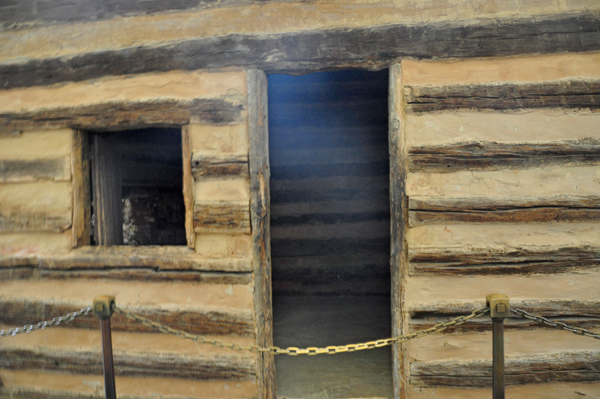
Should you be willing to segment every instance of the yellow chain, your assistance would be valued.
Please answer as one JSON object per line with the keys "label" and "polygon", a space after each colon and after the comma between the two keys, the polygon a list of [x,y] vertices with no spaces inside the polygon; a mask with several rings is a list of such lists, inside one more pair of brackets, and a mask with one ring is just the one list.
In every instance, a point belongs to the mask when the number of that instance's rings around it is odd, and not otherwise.
{"label": "yellow chain", "polygon": [[441,323],[427,329],[417,331],[407,335],[362,343],[337,346],[328,346],[324,348],[310,347],[302,349],[295,347],[281,348],[276,346],[264,347],[253,345],[245,346],[207,338],[203,336],[191,334],[184,331],[175,329],[118,307],[114,307],[114,311],[132,320],[137,321],[148,327],[154,328],[163,333],[175,335],[179,337],[192,340],[197,342],[240,351],[265,352],[274,355],[286,354],[291,356],[304,355],[312,356],[322,354],[333,354],[372,349],[391,345],[395,343],[404,342],[411,339],[420,338],[436,332],[438,332],[454,326],[458,326],[475,317],[480,316],[488,312],[489,308],[483,308],[475,310],[469,315],[457,317],[445,323]]}

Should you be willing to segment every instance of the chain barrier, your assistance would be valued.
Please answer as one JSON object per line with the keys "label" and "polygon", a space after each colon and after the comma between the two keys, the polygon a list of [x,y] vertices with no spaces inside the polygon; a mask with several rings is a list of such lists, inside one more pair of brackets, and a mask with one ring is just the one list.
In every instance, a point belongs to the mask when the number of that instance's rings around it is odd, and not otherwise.
{"label": "chain barrier", "polygon": [[86,316],[92,311],[92,307],[85,307],[80,310],[64,315],[66,316],[56,317],[49,321],[42,321],[34,325],[26,325],[22,327],[12,328],[8,330],[0,330],[0,337],[10,337],[25,333],[29,333],[33,331],[46,329],[45,328],[57,326],[64,322],[71,322],[76,318]]}
{"label": "chain barrier", "polygon": [[475,317],[483,315],[489,312],[489,308],[483,308],[475,310],[471,314],[455,318],[445,323],[437,324],[433,327],[415,332],[407,335],[362,343],[337,346],[328,346],[324,348],[310,347],[302,349],[295,347],[281,348],[276,346],[262,347],[255,345],[241,345],[223,342],[219,340],[209,339],[203,336],[191,334],[184,331],[175,329],[118,307],[114,307],[115,312],[123,315],[131,320],[137,321],[148,327],[156,329],[161,332],[167,334],[171,334],[185,339],[189,339],[197,342],[240,351],[265,352],[274,355],[279,355],[283,354],[292,356],[303,355],[307,355],[312,356],[322,354],[333,354],[366,350],[387,346],[412,339],[424,337],[430,334],[444,330],[451,327],[460,325]]}
{"label": "chain barrier", "polygon": [[523,310],[519,309],[515,309],[511,308],[511,312],[516,315],[523,318],[534,321],[534,322],[559,329],[571,332],[578,335],[589,337],[597,339],[600,339],[600,335],[587,330],[573,327],[561,322],[554,322],[544,317],[537,315],[533,315]]}

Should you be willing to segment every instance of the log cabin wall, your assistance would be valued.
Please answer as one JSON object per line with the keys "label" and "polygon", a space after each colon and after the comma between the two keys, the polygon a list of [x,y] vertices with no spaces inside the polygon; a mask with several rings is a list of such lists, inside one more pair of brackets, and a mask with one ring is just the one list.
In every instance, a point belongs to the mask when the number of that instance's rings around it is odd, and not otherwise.
{"label": "log cabin wall", "polygon": [[[265,117],[258,99],[266,99],[266,77],[255,71],[159,74],[44,87],[0,91],[0,116],[3,129],[0,139],[0,305],[2,326],[22,325],[58,316],[89,306],[96,295],[116,294],[117,304],[179,329],[242,344],[270,344],[270,319],[269,289],[255,289],[255,279],[260,279],[260,287],[271,287],[267,276],[262,275],[260,255],[252,249],[264,242],[265,230],[258,224],[265,214],[256,207],[265,202],[265,186],[250,189],[250,172],[263,174],[267,147],[252,146],[254,162],[250,162],[250,130],[259,138]],[[182,148],[188,246],[89,246],[89,165],[89,150],[82,129],[121,130],[147,126],[181,126],[183,142]],[[118,397],[203,397],[252,398],[269,389],[269,359],[204,345],[162,334],[117,315],[113,316],[113,336]],[[55,398],[103,397],[99,321],[91,314],[55,328],[1,340],[0,373],[2,398],[38,397]],[[249,102],[248,91],[255,93]]]}
{"label": "log cabin wall", "polygon": [[[391,167],[406,173],[406,242],[398,280],[402,286],[395,317],[403,332],[421,329],[484,305],[486,293],[505,293],[514,307],[591,329],[600,327],[598,254],[600,249],[599,206],[600,123],[598,86],[600,58],[597,54],[585,54],[446,62],[406,61],[393,69],[395,108],[402,123],[396,148],[400,165]],[[597,342],[512,317],[506,321],[507,397],[572,398],[600,393],[600,377],[597,372],[599,352]],[[400,388],[408,398],[478,398],[491,394],[491,323],[488,317],[436,336],[408,342],[398,363]]]}

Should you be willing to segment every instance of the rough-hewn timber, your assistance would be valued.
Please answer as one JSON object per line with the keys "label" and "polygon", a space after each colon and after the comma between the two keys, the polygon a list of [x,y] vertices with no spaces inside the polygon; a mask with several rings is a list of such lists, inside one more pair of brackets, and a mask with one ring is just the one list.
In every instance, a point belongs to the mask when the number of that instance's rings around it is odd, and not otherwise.
{"label": "rough-hewn timber", "polygon": [[[250,211],[253,248],[252,249],[252,261],[255,279],[254,292],[254,307],[255,335],[257,345],[265,347],[273,345],[273,326],[270,225],[270,179],[269,156],[267,77],[263,71],[251,70],[248,72],[248,91],[249,95],[248,114],[248,122],[250,142],[249,163],[251,204]],[[274,399],[276,395],[275,364],[273,356],[265,353],[258,353],[256,371],[259,397],[266,399]]]}
{"label": "rough-hewn timber", "polygon": [[250,206],[248,202],[232,203],[227,202],[217,203],[200,203],[196,202],[194,205],[194,226],[195,232],[236,232],[249,234],[251,232],[250,225]]}
{"label": "rough-hewn timber", "polygon": [[248,155],[236,155],[220,157],[216,157],[206,156],[202,154],[194,154],[192,158],[192,172],[195,179],[205,177],[248,176]]}
{"label": "rough-hewn timber", "polygon": [[89,245],[91,240],[91,216],[90,153],[89,140],[88,136],[85,132],[78,130],[73,130],[72,143],[71,167],[73,179],[73,217],[72,240],[72,247],[75,248],[81,246]]}
{"label": "rough-hewn timber", "polygon": [[411,227],[427,224],[462,223],[514,223],[529,222],[533,223],[548,222],[572,222],[600,220],[600,198],[595,196],[558,196],[554,197],[475,197],[453,198],[425,197],[413,197],[409,198],[410,220]]}
{"label": "rough-hewn timber", "polygon": [[188,124],[182,127],[182,142],[183,194],[185,210],[185,225],[187,245],[190,249],[195,249],[195,239],[193,210],[194,202],[194,193],[192,171],[192,151],[190,139],[190,125]]}
{"label": "rough-hewn timber", "polygon": [[[255,370],[255,359],[251,356],[230,355],[217,357],[195,356],[189,356],[173,353],[147,353],[123,352],[115,351],[114,356],[115,374],[120,376],[178,378],[199,380],[212,379],[243,380],[254,378]],[[0,367],[16,370],[21,369],[31,370],[32,369],[48,371],[99,375],[103,374],[102,356],[100,351],[51,350],[47,349],[37,350],[17,348],[0,348]]]}
{"label": "rough-hewn timber", "polygon": [[24,160],[16,160],[0,159],[0,182],[16,182],[35,181],[41,179],[48,179],[56,181],[66,181],[71,179],[71,174],[69,160],[68,156],[59,158]]}
{"label": "rough-hewn timber", "polygon": [[[511,308],[520,309],[536,315],[540,315],[552,320],[552,319],[583,328],[597,328],[600,324],[599,303],[590,301],[562,300],[529,300],[511,300]],[[413,304],[409,311],[411,317],[410,322],[411,332],[426,328],[458,316],[468,314],[475,309],[482,308],[484,304],[444,303],[435,305],[423,304]],[[491,331],[491,319],[488,315],[472,319],[468,323],[447,329],[443,333]],[[506,329],[549,329],[553,328],[520,317],[514,316],[506,319],[505,324]]]}
{"label": "rough-hewn timber", "polygon": [[414,247],[410,249],[410,275],[434,274],[439,275],[482,275],[521,274],[538,273],[542,274],[555,273],[563,273],[576,270],[598,268],[600,264],[600,248],[588,246],[580,247],[567,247],[545,246],[544,247],[494,248],[485,248],[449,249],[445,247],[433,248],[422,248]]}
{"label": "rough-hewn timber", "polygon": [[528,83],[478,84],[443,86],[406,86],[405,97],[408,112],[416,113],[447,110],[464,109],[489,109],[502,110],[536,108],[582,108],[595,109],[600,108],[600,81],[569,80],[558,82]]}
{"label": "rough-hewn timber", "polygon": [[280,34],[246,35],[237,34],[186,40],[151,47],[147,46],[109,51],[101,51],[77,56],[28,61],[21,64],[8,64],[0,67],[0,87],[9,88],[52,84],[67,81],[81,81],[108,75],[118,75],[173,70],[191,70],[232,66],[258,68],[270,71],[309,71],[356,68],[373,69],[385,68],[405,57],[476,57],[592,51],[600,50],[600,29],[597,12],[517,18],[511,17],[473,21],[466,25],[463,21],[412,25],[400,24],[366,28],[307,31]]}
{"label": "rough-hewn timber", "polygon": [[64,231],[71,227],[71,219],[70,215],[50,215],[43,213],[32,213],[4,214],[0,211],[0,232],[33,232],[37,231],[60,232]]}
{"label": "rough-hewn timber", "polygon": [[[514,385],[556,382],[585,382],[600,381],[600,374],[597,370],[600,366],[600,353],[593,351],[581,351],[512,358],[506,359],[505,377],[507,385]],[[423,362],[417,361],[411,363],[411,372],[410,383],[418,387],[440,387],[444,386],[461,387],[492,387],[492,360],[478,360],[466,361],[446,360],[442,361]]]}
{"label": "rough-hewn timber", "polygon": [[[137,308],[128,306],[127,309],[150,319],[193,334],[236,334],[242,336],[254,336],[254,324],[251,312],[229,312],[212,309],[192,311],[184,310],[174,310],[170,311],[156,308]],[[0,316],[0,323],[8,325],[23,325],[42,320],[46,320],[72,312],[77,311],[86,306],[91,306],[91,298],[89,304],[81,304],[80,306],[49,301],[39,301],[0,299],[0,307],[4,310]],[[156,332],[154,328],[146,327],[140,323],[131,321],[120,314],[115,314],[111,319],[111,328],[115,331],[142,332]],[[98,318],[91,313],[85,317],[80,317],[69,323],[65,323],[64,327],[71,328],[98,329]]]}
{"label": "rough-hewn timber", "polygon": [[244,259],[207,259],[184,247],[170,247],[150,246],[138,247],[117,246],[113,247],[85,247],[79,248],[66,255],[53,255],[39,256],[39,261],[42,268],[55,269],[68,269],[77,268],[98,269],[121,267],[151,267],[160,270],[188,270],[242,272],[248,272],[252,270],[251,261]]}
{"label": "rough-hewn timber", "polygon": [[78,128],[91,130],[95,129],[110,130],[123,130],[133,128],[182,126],[189,123],[192,116],[203,122],[214,124],[226,124],[239,122],[244,106],[235,104],[221,99],[198,99],[190,101],[181,101],[171,100],[103,103],[95,105],[78,107],[46,109],[16,113],[0,113],[0,130],[17,131],[39,129]]}
{"label": "rough-hewn timber", "polygon": [[[409,167],[412,172],[454,172],[458,170],[495,170],[537,168],[548,166],[587,165],[597,165],[600,161],[600,139],[591,139],[566,141],[551,143],[508,143],[486,142],[472,142],[438,145],[414,146],[409,149]],[[600,108],[600,83],[599,85],[598,104]]]}

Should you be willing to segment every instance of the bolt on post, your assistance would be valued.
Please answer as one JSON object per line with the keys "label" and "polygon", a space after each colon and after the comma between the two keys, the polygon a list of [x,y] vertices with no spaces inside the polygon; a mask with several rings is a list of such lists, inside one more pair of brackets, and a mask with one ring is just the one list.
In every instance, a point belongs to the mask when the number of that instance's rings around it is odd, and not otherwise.
{"label": "bolt on post", "polygon": [[112,346],[110,318],[112,316],[115,304],[115,296],[104,295],[94,299],[93,306],[94,313],[100,318],[101,324],[102,347],[103,353],[103,362],[105,390],[106,399],[116,399],[116,393]]}

